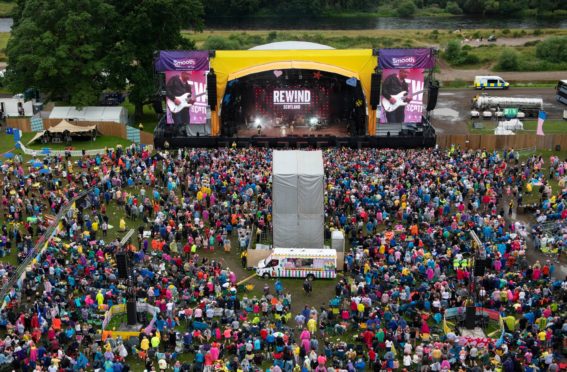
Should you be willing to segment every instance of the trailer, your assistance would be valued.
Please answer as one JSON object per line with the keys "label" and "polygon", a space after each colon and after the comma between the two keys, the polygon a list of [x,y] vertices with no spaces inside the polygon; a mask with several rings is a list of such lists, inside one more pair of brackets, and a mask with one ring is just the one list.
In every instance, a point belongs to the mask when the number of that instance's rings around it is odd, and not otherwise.
{"label": "trailer", "polygon": [[506,108],[515,108],[519,110],[518,115],[522,113],[526,116],[531,117],[537,117],[539,111],[543,109],[543,98],[513,97],[500,97],[484,95],[478,95],[473,100],[473,110],[482,111],[487,111],[487,110],[499,112],[503,111]]}

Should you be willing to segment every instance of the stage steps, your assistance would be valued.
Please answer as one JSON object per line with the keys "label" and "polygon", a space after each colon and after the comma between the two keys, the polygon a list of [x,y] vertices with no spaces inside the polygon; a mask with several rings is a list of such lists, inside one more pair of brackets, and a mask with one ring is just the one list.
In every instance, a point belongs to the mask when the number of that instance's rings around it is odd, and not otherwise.
{"label": "stage steps", "polygon": [[402,129],[402,125],[398,124],[391,124],[383,123],[385,124],[377,123],[376,126],[376,136],[384,137],[388,136],[388,131],[390,134],[390,136],[398,136],[400,132]]}

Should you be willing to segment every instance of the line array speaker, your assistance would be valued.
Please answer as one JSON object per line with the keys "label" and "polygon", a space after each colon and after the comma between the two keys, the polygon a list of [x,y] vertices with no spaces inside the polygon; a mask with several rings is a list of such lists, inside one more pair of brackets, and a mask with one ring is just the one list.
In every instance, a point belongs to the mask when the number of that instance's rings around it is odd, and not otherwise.
{"label": "line array speaker", "polygon": [[207,76],[207,83],[208,99],[208,103],[212,111],[216,109],[217,101],[217,82],[216,75],[213,69],[211,69]]}
{"label": "line array speaker", "polygon": [[426,111],[431,111],[435,109],[437,101],[439,88],[439,83],[438,81],[434,81],[429,84],[428,101],[426,109]]}
{"label": "line array speaker", "polygon": [[376,110],[378,105],[379,105],[381,89],[380,90],[381,78],[381,74],[379,73],[372,73],[371,78],[370,102],[372,109]]}

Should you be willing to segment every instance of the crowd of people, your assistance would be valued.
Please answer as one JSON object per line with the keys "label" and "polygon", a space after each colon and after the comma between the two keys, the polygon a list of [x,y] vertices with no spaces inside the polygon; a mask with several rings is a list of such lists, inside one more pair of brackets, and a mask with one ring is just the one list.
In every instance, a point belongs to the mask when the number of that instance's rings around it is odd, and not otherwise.
{"label": "crowd of people", "polygon": [[[567,328],[565,316],[567,281],[557,275],[566,236],[556,236],[557,255],[549,261],[532,246],[548,220],[565,221],[567,189],[563,183],[553,190],[550,184],[563,178],[566,163],[553,156],[546,169],[543,158],[532,156],[522,163],[514,151],[497,152],[450,149],[393,150],[371,149],[328,149],[323,151],[325,170],[325,234],[328,239],[335,228],[344,232],[348,242],[344,271],[329,294],[312,293],[308,298],[326,299],[324,304],[310,304],[310,299],[291,297],[290,282],[253,279],[264,287],[261,292],[247,292],[243,279],[246,256],[243,252],[255,230],[268,237],[272,228],[271,150],[251,148],[185,149],[153,154],[134,145],[95,156],[52,156],[26,162],[21,157],[2,165],[3,222],[0,253],[11,255],[37,255],[24,279],[7,292],[0,315],[0,365],[22,371],[141,370],[206,371],[363,371],[367,370],[468,371],[559,371]],[[126,327],[125,315],[105,316],[106,311],[132,298],[158,309],[156,315],[139,314],[134,336],[114,333]],[[476,326],[484,329],[484,337],[466,335],[465,308],[477,307]],[[529,198],[536,201],[545,218],[521,219],[518,208]],[[54,234],[41,244],[42,252],[34,252],[35,244],[57,213],[61,217]],[[128,273],[122,275],[115,254],[124,252],[129,258]],[[16,268],[6,263],[0,267],[5,283]],[[127,244],[120,243],[127,226],[136,232]],[[86,195],[71,205],[70,201],[86,189]]]}

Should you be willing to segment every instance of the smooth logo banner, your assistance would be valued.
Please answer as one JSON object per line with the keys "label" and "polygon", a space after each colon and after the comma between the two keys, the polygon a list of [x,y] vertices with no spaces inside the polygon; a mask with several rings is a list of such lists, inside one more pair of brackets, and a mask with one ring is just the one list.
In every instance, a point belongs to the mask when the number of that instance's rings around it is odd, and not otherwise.
{"label": "smooth logo banner", "polygon": [[432,69],[435,65],[435,57],[433,49],[429,48],[409,48],[405,49],[379,49],[379,69],[401,69],[405,68],[410,69],[418,68],[425,69]]}

